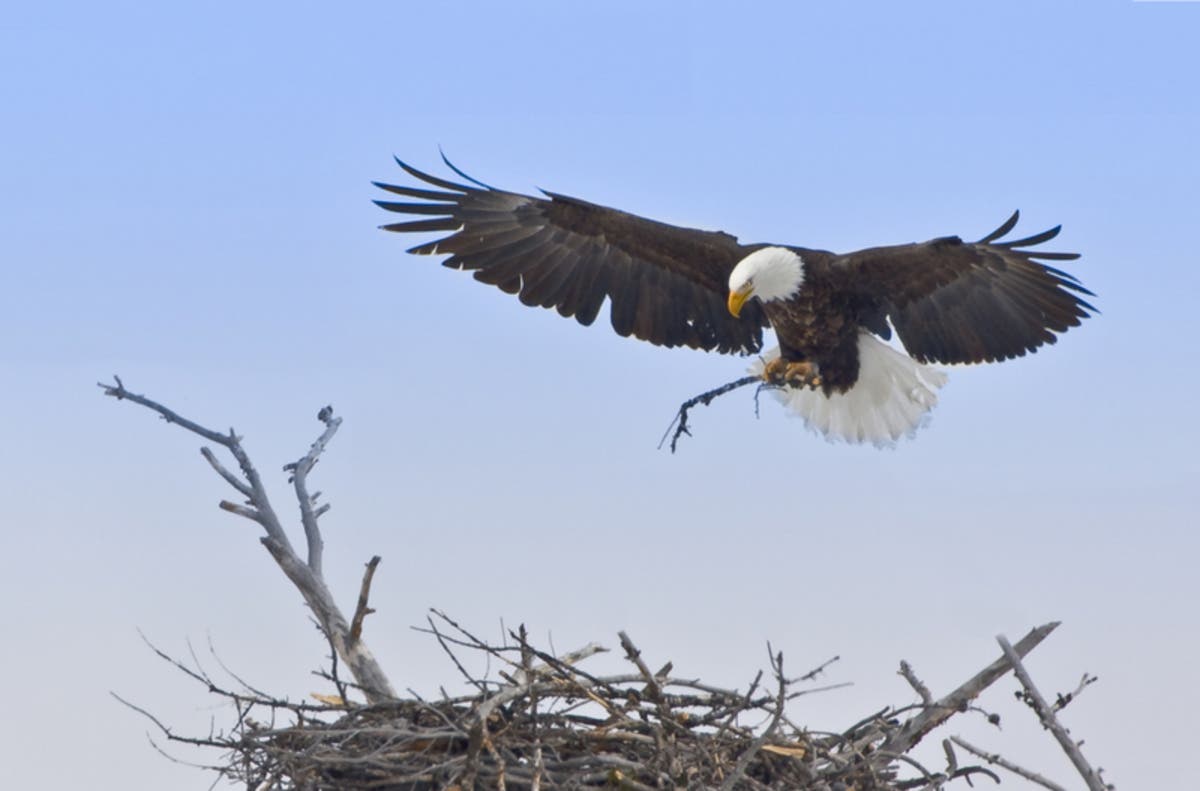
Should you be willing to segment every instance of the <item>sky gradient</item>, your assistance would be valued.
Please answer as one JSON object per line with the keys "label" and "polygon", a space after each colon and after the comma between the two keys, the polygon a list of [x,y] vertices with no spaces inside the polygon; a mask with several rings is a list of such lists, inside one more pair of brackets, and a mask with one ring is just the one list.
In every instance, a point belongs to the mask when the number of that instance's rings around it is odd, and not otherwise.
{"label": "sky gradient", "polygon": [[[768,638],[797,672],[840,654],[825,679],[854,687],[800,700],[794,718],[831,730],[914,695],[894,671],[903,657],[941,694],[999,654],[993,636],[1064,621],[1028,663],[1044,692],[1069,691],[1086,670],[1101,677],[1063,716],[1118,789],[1173,787],[1200,697],[1189,680],[1200,643],[1196,410],[1200,383],[1189,344],[1197,333],[1200,100],[1200,3],[769,3],[731,9],[684,3],[236,4],[47,3],[6,11],[0,25],[2,307],[0,412],[8,417],[3,483],[9,549],[0,560],[11,711],[1,727],[12,787],[208,788],[210,776],[163,760],[145,742],[146,722],[108,697],[115,690],[185,731],[228,723],[231,713],[152,656],[136,630],[177,655],[213,643],[225,663],[256,685],[296,697],[327,689],[309,674],[326,651],[293,590],[257,542],[257,528],[214,507],[229,491],[198,455],[200,441],[135,407],[102,398],[94,382],[112,376],[213,428],[237,427],[285,514],[295,513],[280,469],[317,436],[316,410],[330,402],[346,422],[312,479],[334,508],[325,519],[328,582],[349,608],[365,560],[382,554],[366,636],[396,685],[432,694],[455,675],[433,642],[410,630],[432,605],[488,635],[521,622],[563,651],[626,629],[655,662],[720,685],[744,685],[764,663]],[[928,429],[891,451],[824,443],[766,399],[759,420],[745,390],[693,414],[694,433],[673,457],[654,448],[681,400],[742,374],[746,359],[651,347],[535,309],[403,249],[419,240],[384,233],[370,181],[403,179],[391,155],[439,173],[438,146],[471,175],[516,192],[545,188],[668,221],[766,241],[842,250],[956,234],[978,239],[1019,208],[1028,233],[1063,223],[1055,248],[1083,253],[1069,268],[1093,291],[1101,314],[1034,356],[1000,365],[954,370]],[[1075,788],[1071,767],[1003,680],[981,702],[1002,714],[1004,730],[965,720],[949,728]],[[67,762],[55,737],[67,724],[75,745]]]}

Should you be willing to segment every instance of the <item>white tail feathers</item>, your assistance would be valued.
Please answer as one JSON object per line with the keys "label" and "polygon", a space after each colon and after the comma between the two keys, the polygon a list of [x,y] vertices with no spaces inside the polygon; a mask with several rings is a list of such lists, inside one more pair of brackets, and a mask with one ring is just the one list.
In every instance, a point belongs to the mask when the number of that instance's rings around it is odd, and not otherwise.
{"label": "white tail feathers", "polygon": [[[947,373],[918,362],[864,331],[860,333],[858,344],[860,367],[858,380],[848,392],[826,396],[822,391],[787,387],[774,390],[776,396],[789,410],[803,418],[808,427],[829,439],[857,443],[869,442],[878,447],[888,447],[904,436],[910,436],[927,421],[928,414],[937,403],[937,392],[947,381]],[[761,374],[765,363],[780,356],[777,346],[750,367],[752,373]]]}

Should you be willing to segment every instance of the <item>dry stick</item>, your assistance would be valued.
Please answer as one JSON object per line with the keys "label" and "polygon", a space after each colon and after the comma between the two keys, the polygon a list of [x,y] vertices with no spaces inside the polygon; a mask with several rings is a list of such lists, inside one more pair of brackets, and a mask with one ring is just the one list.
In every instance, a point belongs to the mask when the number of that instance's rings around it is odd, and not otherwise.
{"label": "dry stick", "polygon": [[375,555],[367,563],[360,589],[360,593],[355,612],[352,618],[349,639],[350,644],[357,643],[361,637],[363,623],[365,616],[376,611],[368,606],[371,582],[376,569],[381,560],[381,556]]}
{"label": "dry stick", "polygon": [[989,763],[999,766],[1024,778],[1054,791],[1067,791],[1064,787],[1046,778],[1041,775],[1011,762],[996,753],[989,753],[969,743],[957,736],[951,736],[950,740],[964,749]]}
{"label": "dry stick", "polygon": [[736,783],[744,774],[750,762],[759,752],[763,746],[776,730],[783,715],[788,682],[783,673],[783,653],[770,653],[770,662],[778,682],[778,691],[775,703],[775,710],[769,725],[758,737],[754,739],[746,750],[742,753],[729,776],[725,778],[718,791],[732,791]]}
{"label": "dry stick", "polygon": [[1085,688],[1098,680],[1098,677],[1089,674],[1085,672],[1083,675],[1079,684],[1075,690],[1064,695],[1061,693],[1056,694],[1056,700],[1051,709],[1056,712],[1060,711],[1068,705],[1080,695]]}
{"label": "dry stick", "polygon": [[798,678],[799,681],[811,681],[821,674],[831,665],[841,660],[839,655],[835,655]]}
{"label": "dry stick", "polygon": [[105,395],[139,404],[157,413],[165,420],[226,448],[237,462],[245,480],[241,480],[217,461],[210,449],[202,449],[203,456],[222,478],[247,499],[248,506],[222,501],[220,508],[256,522],[267,533],[260,540],[284,573],[299,591],[370,702],[390,700],[397,697],[387,677],[363,642],[350,640],[350,627],[328,588],[321,572],[322,542],[317,520],[327,507],[313,508],[314,496],[309,495],[306,488],[307,475],[340,425],[341,419],[334,417],[328,406],[317,415],[326,428],[302,458],[284,469],[292,471],[308,547],[307,563],[297,555],[271,503],[261,478],[241,444],[241,439],[231,428],[227,435],[211,430],[142,395],[129,392],[119,377],[114,376],[114,384],[98,383]]}
{"label": "dry stick", "polygon": [[1093,768],[1083,756],[1078,746],[1071,738],[1066,728],[1059,723],[1055,714],[1035,686],[1032,679],[1021,662],[1021,657],[1004,635],[998,635],[996,639],[1012,666],[1016,675],[1026,692],[1030,703],[1042,723],[1055,737],[1085,781],[1090,791],[1107,791],[1110,787],[1103,782],[1098,771]]}
{"label": "dry stick", "polygon": [[690,409],[698,405],[708,405],[717,397],[731,391],[753,383],[763,384],[762,376],[750,375],[728,383],[687,400],[680,407],[657,447],[661,449],[674,428],[674,433],[671,437],[669,446],[671,454],[675,453],[678,440],[684,435],[691,436],[688,424],[688,413]]}
{"label": "dry stick", "polygon": [[[892,732],[878,748],[878,752],[898,754],[906,753],[928,733],[962,710],[985,689],[1006,673],[1012,666],[1011,660],[1006,654],[989,665],[955,690],[939,700],[927,706]],[[1013,652],[1018,658],[1025,655],[1035,647],[1058,626],[1060,622],[1052,622],[1035,628],[1019,641]]]}
{"label": "dry stick", "polygon": [[636,665],[647,684],[647,688],[651,698],[657,703],[662,703],[662,691],[658,680],[641,658],[639,650],[624,631],[619,631],[618,635],[622,647],[626,652],[627,658]]}
{"label": "dry stick", "polygon": [[915,674],[910,664],[906,660],[901,660],[900,665],[899,673],[910,684],[920,697],[923,703],[929,706],[933,701],[932,694],[928,688]]}
{"label": "dry stick", "polygon": [[325,424],[326,429],[312,445],[308,453],[296,462],[284,466],[284,471],[293,473],[291,480],[295,489],[301,512],[301,519],[305,534],[308,550],[308,565],[319,576],[322,571],[323,541],[317,523],[318,518],[330,508],[327,504],[317,509],[312,508],[319,493],[309,495],[307,489],[307,476],[341,423],[341,418],[334,417],[332,407],[327,406],[318,411],[318,420]]}

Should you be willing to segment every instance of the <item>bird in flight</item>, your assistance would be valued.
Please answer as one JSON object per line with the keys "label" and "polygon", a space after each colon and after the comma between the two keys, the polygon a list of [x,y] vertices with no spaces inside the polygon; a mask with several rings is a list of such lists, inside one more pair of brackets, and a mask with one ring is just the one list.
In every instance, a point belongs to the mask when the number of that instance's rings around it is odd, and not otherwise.
{"label": "bird in flight", "polygon": [[[1038,247],[1058,235],[1061,226],[1023,238],[1005,239],[1018,222],[1019,212],[976,243],[952,235],[923,242],[870,248],[844,254],[790,245],[743,243],[727,233],[673,226],[550,191],[535,197],[492,188],[445,162],[464,183],[436,177],[396,160],[414,183],[375,185],[406,200],[377,200],[379,207],[410,218],[381,227],[403,233],[443,232],[443,237],[410,248],[411,254],[446,255],[444,266],[473,272],[474,278],[516,296],[524,305],[555,309],[561,315],[590,326],[607,300],[613,330],[657,345],[738,354],[761,354],[764,328],[773,328],[779,346],[763,354],[752,368],[807,425],[830,439],[888,445],[922,425],[947,377],[932,365],[1004,361],[1036,350],[1096,311],[1082,296],[1093,296],[1073,275],[1043,262],[1074,260],[1079,254],[1046,251]],[[888,344],[894,330],[906,354]]]}

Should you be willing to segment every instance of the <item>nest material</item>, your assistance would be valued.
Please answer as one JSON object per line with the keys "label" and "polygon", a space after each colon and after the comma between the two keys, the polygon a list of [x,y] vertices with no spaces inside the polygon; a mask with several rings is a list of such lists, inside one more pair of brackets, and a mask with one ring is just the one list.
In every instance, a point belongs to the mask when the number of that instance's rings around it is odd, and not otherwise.
{"label": "nest material", "polygon": [[[559,677],[477,695],[473,699],[439,702],[407,701],[359,708],[328,724],[311,718],[285,729],[247,728],[234,746],[242,770],[235,773],[250,788],[415,790],[454,788],[692,788],[853,789],[857,791],[902,788],[888,772],[879,773],[865,755],[854,757],[852,741],[839,735],[814,736],[774,717],[775,697],[697,690],[692,682],[658,678],[655,691],[641,678],[584,679]],[[746,720],[759,722],[759,730],[739,723]]]}
{"label": "nest material", "polygon": [[[565,657],[555,657],[530,647],[523,632],[513,635],[518,645],[497,647],[445,635],[432,629],[477,693],[435,702],[413,699],[347,709],[343,704],[335,721],[325,717],[336,709],[241,698],[241,715],[235,732],[219,740],[229,760],[218,772],[250,789],[411,791],[481,789],[605,788],[634,789],[799,789],[815,791],[889,791],[938,787],[946,781],[988,770],[952,765],[942,772],[929,772],[908,757],[889,755],[875,749],[902,727],[891,709],[872,715],[843,733],[814,732],[794,725],[784,711],[788,699],[817,690],[793,687],[813,680],[829,663],[793,680],[784,676],[782,655],[771,655],[771,677],[757,676],[746,691],[726,690],[671,676],[670,664],[652,674],[627,636],[621,634],[622,646],[637,672],[599,678],[583,671],[574,663],[604,649],[593,645]],[[472,679],[453,652],[464,646],[487,653],[509,666],[500,683]],[[273,720],[287,712],[294,724],[280,728],[257,723],[248,715],[254,706],[270,705]]]}

